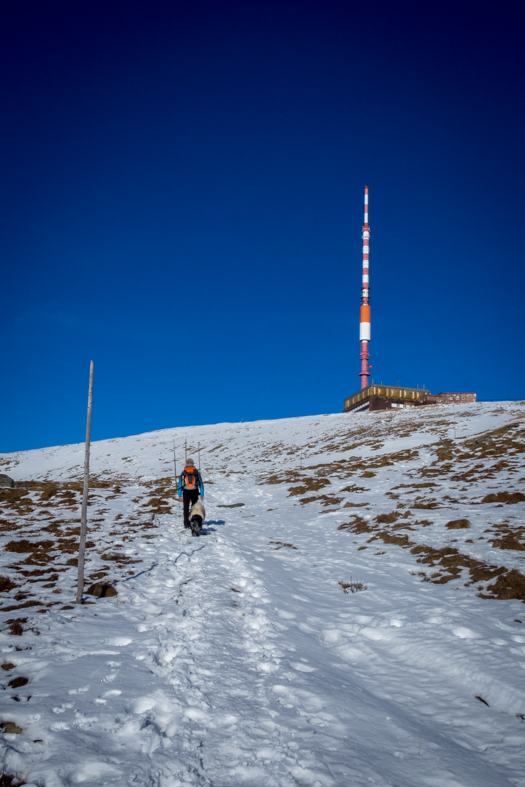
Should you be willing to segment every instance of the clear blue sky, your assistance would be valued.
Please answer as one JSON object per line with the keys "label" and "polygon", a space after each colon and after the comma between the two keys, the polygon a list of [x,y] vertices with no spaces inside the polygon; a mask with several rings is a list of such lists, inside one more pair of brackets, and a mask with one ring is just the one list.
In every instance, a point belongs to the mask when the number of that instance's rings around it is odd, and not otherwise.
{"label": "clear blue sky", "polygon": [[474,390],[482,400],[525,398],[524,339],[524,5],[519,3],[290,1],[184,2],[141,0],[43,3],[22,1],[4,7],[0,37],[1,106],[0,249],[2,257],[0,329],[3,374],[0,392],[0,452],[81,441],[84,437],[89,361],[95,360],[94,440],[179,425],[283,417],[341,410],[344,399],[360,387],[358,334],[363,186],[370,187],[372,340],[370,350],[374,379],[440,390]]}

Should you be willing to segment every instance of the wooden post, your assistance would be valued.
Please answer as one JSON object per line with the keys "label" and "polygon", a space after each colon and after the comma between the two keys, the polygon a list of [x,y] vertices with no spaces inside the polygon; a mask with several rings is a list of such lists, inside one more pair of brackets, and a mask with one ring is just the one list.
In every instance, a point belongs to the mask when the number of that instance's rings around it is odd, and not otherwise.
{"label": "wooden post", "polygon": [[93,384],[94,364],[91,360],[90,367],[87,418],[85,452],[84,477],[83,496],[81,514],[81,527],[79,547],[78,566],[78,577],[76,603],[81,604],[83,598],[84,576],[84,567],[85,549],[87,529],[87,509],[89,482],[90,433],[91,429],[92,398],[93,396]]}
{"label": "wooden post", "polygon": [[173,441],[173,445],[174,465],[174,472],[175,494],[175,500],[177,500],[178,484],[177,470],[176,461],[176,450],[175,441]]}

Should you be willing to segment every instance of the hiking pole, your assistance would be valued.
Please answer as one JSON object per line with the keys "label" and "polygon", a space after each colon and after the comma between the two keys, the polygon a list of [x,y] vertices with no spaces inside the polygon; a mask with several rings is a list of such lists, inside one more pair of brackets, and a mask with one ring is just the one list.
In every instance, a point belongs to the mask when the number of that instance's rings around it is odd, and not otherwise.
{"label": "hiking pole", "polygon": [[200,441],[198,444],[198,460],[199,466],[198,465],[199,472],[201,469],[201,465],[200,448]]}

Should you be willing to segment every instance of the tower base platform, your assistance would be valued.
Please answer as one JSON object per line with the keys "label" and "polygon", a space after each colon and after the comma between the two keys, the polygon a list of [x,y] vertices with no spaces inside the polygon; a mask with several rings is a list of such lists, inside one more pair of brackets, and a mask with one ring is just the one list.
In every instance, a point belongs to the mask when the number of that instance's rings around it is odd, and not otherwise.
{"label": "tower base platform", "polygon": [[471,403],[477,401],[476,393],[470,392],[444,392],[437,394],[432,394],[429,390],[421,388],[409,388],[397,386],[379,385],[373,383],[345,400],[343,412],[374,411],[435,404],[452,404]]}

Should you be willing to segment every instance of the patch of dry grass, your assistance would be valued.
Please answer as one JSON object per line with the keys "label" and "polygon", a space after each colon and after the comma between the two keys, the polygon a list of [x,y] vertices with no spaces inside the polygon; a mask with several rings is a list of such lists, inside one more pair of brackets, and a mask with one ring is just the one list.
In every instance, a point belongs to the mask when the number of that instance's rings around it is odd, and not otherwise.
{"label": "patch of dry grass", "polygon": [[506,600],[511,599],[517,599],[525,603],[525,577],[516,569],[511,570],[498,576],[495,582],[487,586],[486,593],[481,593],[477,594],[482,598],[494,598]]}
{"label": "patch of dry grass", "polygon": [[301,505],[304,505],[313,502],[319,502],[325,507],[338,505],[342,500],[342,498],[326,495],[322,495],[318,496],[314,496],[305,498],[301,498],[299,501]]}
{"label": "patch of dry grass", "polygon": [[351,532],[359,535],[363,533],[368,533],[373,532],[375,528],[371,524],[370,522],[364,519],[360,515],[355,515],[350,522],[339,525],[338,530],[347,530]]}
{"label": "patch of dry grass", "polygon": [[440,508],[440,503],[433,498],[427,499],[420,499],[422,498],[414,500],[416,501],[411,502],[411,506],[416,509],[425,510],[431,510],[435,509]]}
{"label": "patch of dry grass", "polygon": [[0,576],[0,593],[6,593],[17,587],[16,583],[14,583],[9,577]]}
{"label": "patch of dry grass", "polygon": [[[418,544],[405,533],[400,533],[399,529],[413,531],[418,527],[427,527],[433,523],[427,519],[413,522],[398,522],[404,512],[396,511],[376,516],[373,521],[367,520],[355,514],[350,522],[339,525],[338,530],[346,530],[356,535],[370,534],[369,543],[380,539],[383,543],[402,547],[411,551],[418,563],[437,569],[429,576],[422,571],[421,575],[423,580],[437,584],[444,584],[455,579],[460,579],[462,573],[465,569],[469,574],[466,586],[478,585],[479,595],[484,598],[506,599],[515,598],[525,602],[525,577],[515,569],[509,570],[503,566],[490,565],[462,553],[454,547],[448,546],[438,549],[425,544]],[[525,545],[518,538],[525,533],[525,527],[511,529],[507,522],[495,528],[497,538],[492,542],[493,546],[511,549],[525,550]],[[466,529],[470,527],[469,520],[453,520],[445,525],[449,529]],[[482,583],[493,582],[483,589]],[[384,524],[392,526],[388,529],[384,528]],[[405,518],[411,512],[405,512]]]}
{"label": "patch of dry grass", "polygon": [[167,514],[171,513],[171,507],[170,502],[166,500],[159,497],[154,496],[146,502],[142,504],[142,507],[147,508],[151,508],[155,514]]}
{"label": "patch of dry grass", "polygon": [[34,541],[30,541],[23,539],[16,541],[9,541],[4,547],[5,552],[26,553],[37,553],[41,551],[47,552],[50,548],[54,547],[55,543],[53,540]]}
{"label": "patch of dry grass", "polygon": [[403,483],[396,486],[392,487],[392,490],[402,489],[400,488],[412,489],[429,488],[438,487],[438,484],[431,482],[423,482],[419,483],[415,483],[407,484]]}
{"label": "patch of dry grass", "polygon": [[375,522],[379,524],[390,524],[398,520],[402,515],[402,513],[398,511],[392,512],[385,514],[378,515],[375,519]]}
{"label": "patch of dry grass", "polygon": [[293,544],[279,541],[270,541],[269,544],[276,545],[273,549],[278,550],[284,547],[286,548],[297,549]]}
{"label": "patch of dry grass", "polygon": [[330,485],[330,481],[326,478],[320,477],[315,478],[305,478],[302,482],[301,486],[291,487],[289,490],[289,496],[303,495],[311,491],[317,491],[326,486]]}
{"label": "patch of dry grass", "polygon": [[509,522],[503,522],[494,526],[492,530],[496,538],[490,542],[492,547],[508,550],[525,551],[525,536],[525,526],[513,524],[512,526]]}
{"label": "patch of dry grass", "polygon": [[24,629],[24,624],[27,623],[27,618],[17,618],[15,619],[8,619],[6,622],[9,628],[9,634],[15,636],[22,636]]}
{"label": "patch of dry grass", "polygon": [[483,503],[493,503],[514,504],[525,501],[525,495],[520,492],[512,492],[505,491],[487,495],[480,501]]}

